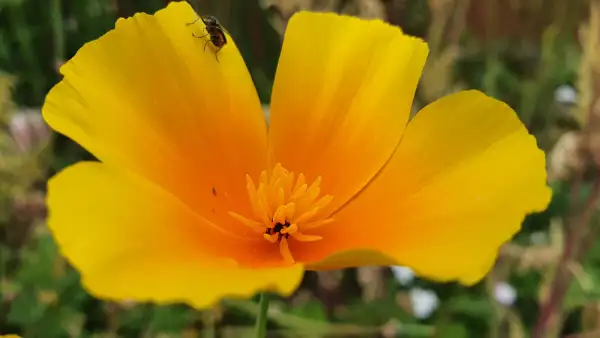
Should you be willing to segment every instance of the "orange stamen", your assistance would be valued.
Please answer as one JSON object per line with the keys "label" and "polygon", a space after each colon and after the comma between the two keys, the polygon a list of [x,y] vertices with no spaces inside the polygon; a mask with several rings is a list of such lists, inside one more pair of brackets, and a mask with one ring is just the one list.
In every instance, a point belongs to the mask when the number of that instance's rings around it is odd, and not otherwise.
{"label": "orange stamen", "polygon": [[301,231],[313,229],[333,222],[333,218],[323,218],[321,213],[334,198],[328,194],[320,197],[322,177],[318,177],[309,186],[303,173],[297,175],[285,169],[281,164],[277,164],[269,175],[266,170],[262,172],[256,185],[248,175],[246,178],[246,186],[254,215],[250,218],[238,214],[234,212],[228,212],[231,216],[257,233],[261,233],[264,239],[271,243],[278,243],[280,253],[284,262],[293,264],[294,260],[289,247],[289,239],[303,242],[322,240],[321,236],[303,234]]}

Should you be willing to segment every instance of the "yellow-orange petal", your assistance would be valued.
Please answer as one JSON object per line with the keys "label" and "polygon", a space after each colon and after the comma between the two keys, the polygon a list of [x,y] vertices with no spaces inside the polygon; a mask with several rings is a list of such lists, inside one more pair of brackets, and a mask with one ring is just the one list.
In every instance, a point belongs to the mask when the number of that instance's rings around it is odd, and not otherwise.
{"label": "yellow-orange petal", "polygon": [[235,205],[237,211],[251,210],[245,190],[245,174],[257,175],[264,169],[266,161],[266,125],[258,98],[243,60],[231,38],[227,36],[228,42],[219,52],[217,61],[215,55],[216,50],[210,41],[204,50],[207,37],[195,38],[192,34],[203,35],[204,26],[201,21],[189,26],[198,16],[186,2],[173,2],[154,15],[138,14],[131,18],[119,20],[114,29],[98,39],[83,46],[74,57],[60,69],[65,78],[49,92],[42,112],[45,119],[52,128],[76,141],[91,152],[103,162],[131,170],[164,187],[210,220],[245,233],[249,229],[232,220],[226,213]]}
{"label": "yellow-orange petal", "polygon": [[[467,91],[445,97],[424,108],[409,124],[397,151],[378,177],[365,190],[334,216],[336,222],[313,231],[324,238],[321,242],[303,243],[302,256],[295,254],[296,261],[313,263],[308,266],[313,269],[336,268],[344,266],[392,263],[409,266],[422,275],[439,280],[457,280],[469,284],[479,281],[491,268],[500,246],[518,232],[525,214],[545,210],[552,194],[546,183],[545,154],[537,148],[535,138],[529,134],[512,109],[506,105],[477,91]],[[364,250],[371,250],[370,257],[364,257]],[[380,251],[379,256],[371,251]],[[314,262],[327,257],[323,262]]]}
{"label": "yellow-orange petal", "polygon": [[322,193],[335,197],[329,207],[333,211],[358,192],[375,174],[389,158],[399,141],[409,117],[415,89],[428,53],[427,45],[421,40],[404,35],[399,28],[387,24],[379,20],[365,20],[333,14],[300,12],[294,15],[287,26],[274,84],[271,106],[269,141],[271,156],[271,167],[276,163],[280,163],[288,170],[304,174],[309,183],[322,176]]}
{"label": "yellow-orange petal", "polygon": [[260,290],[268,289],[287,295],[296,288],[302,276],[302,266],[262,269],[243,268],[254,261],[260,262],[279,254],[277,246],[271,245],[259,237],[253,241],[240,238],[217,227],[181,203],[178,199],[161,188],[138,175],[120,170],[110,165],[92,162],[83,162],[67,168],[50,180],[48,187],[49,226],[63,254],[81,274],[84,286],[95,296],[119,300],[129,299],[162,303],[183,301],[198,307],[208,307],[223,296],[250,296]]}

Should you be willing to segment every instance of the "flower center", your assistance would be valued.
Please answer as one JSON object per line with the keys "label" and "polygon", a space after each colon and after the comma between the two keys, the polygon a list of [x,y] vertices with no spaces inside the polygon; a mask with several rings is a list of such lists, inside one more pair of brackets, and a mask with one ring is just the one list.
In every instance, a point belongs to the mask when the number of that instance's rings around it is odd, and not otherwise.
{"label": "flower center", "polygon": [[261,173],[257,186],[248,175],[246,176],[247,188],[253,211],[254,217],[248,218],[233,212],[228,212],[232,217],[246,225],[272,243],[278,244],[281,255],[286,263],[295,263],[287,242],[292,239],[303,242],[321,240],[320,236],[302,234],[302,231],[313,229],[332,222],[333,218],[323,218],[319,213],[332,201],[333,197],[329,195],[320,196],[321,190],[321,177],[318,177],[309,187],[303,174],[298,175],[283,168],[281,164],[277,164],[269,176],[266,170]]}

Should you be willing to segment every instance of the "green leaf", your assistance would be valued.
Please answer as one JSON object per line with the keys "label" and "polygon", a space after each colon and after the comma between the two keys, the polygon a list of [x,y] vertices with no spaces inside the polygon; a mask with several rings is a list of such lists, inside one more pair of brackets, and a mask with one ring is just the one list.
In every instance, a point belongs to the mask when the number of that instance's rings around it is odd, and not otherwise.
{"label": "green leaf", "polygon": [[414,322],[415,318],[410,314],[409,314],[397,304],[395,298],[391,297],[384,299],[380,299],[365,303],[358,300],[347,306],[344,312],[340,312],[339,319],[345,322],[361,325],[369,326],[372,325],[383,325],[391,318],[395,318],[404,323]]}
{"label": "green leaf", "polygon": [[586,271],[582,269],[575,272],[575,277],[572,281],[566,294],[564,300],[564,308],[568,311],[572,310],[590,302],[600,301],[600,269],[588,267]]}
{"label": "green leaf", "polygon": [[153,333],[177,333],[188,327],[193,320],[194,313],[187,307],[178,305],[176,306],[158,306],[153,309],[152,314],[152,319],[150,323],[150,328]]}
{"label": "green leaf", "polygon": [[326,311],[323,304],[319,300],[315,299],[311,299],[305,304],[291,308],[289,312],[292,314],[309,319],[311,319],[325,322],[327,320],[327,316]]}
{"label": "green leaf", "polygon": [[494,309],[493,305],[489,299],[485,297],[477,297],[466,295],[459,295],[447,302],[446,306],[446,310],[454,314],[461,314],[471,316],[471,317],[485,319],[490,317],[493,313]]}
{"label": "green leaf", "polygon": [[146,329],[151,318],[153,309],[150,306],[142,305],[140,306],[136,306],[120,313],[119,318],[119,322],[120,326],[119,333],[124,336],[131,336],[138,335],[142,331]]}
{"label": "green leaf", "polygon": [[27,262],[27,264],[22,264],[20,269],[15,279],[25,287],[31,287],[40,290],[54,290],[56,287],[56,278],[54,268],[54,264],[58,254],[54,243],[49,234],[42,234],[37,238],[35,243],[30,248],[24,249],[21,253],[22,260]]}
{"label": "green leaf", "polygon": [[439,326],[436,330],[435,338],[464,338],[469,337],[469,330],[463,324],[459,323],[444,323]]}
{"label": "green leaf", "polygon": [[47,305],[40,303],[35,293],[28,290],[28,292],[22,292],[12,301],[7,318],[8,323],[19,325],[23,327],[33,327],[44,315]]}

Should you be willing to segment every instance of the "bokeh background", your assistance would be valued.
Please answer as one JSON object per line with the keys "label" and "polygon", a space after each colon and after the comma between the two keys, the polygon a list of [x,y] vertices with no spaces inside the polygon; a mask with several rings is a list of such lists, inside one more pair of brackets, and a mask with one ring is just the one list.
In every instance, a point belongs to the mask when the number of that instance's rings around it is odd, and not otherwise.
{"label": "bokeh background", "polygon": [[[415,277],[410,269],[399,267],[373,267],[307,274],[301,288],[289,299],[275,299],[268,317],[271,336],[312,337],[444,337],[451,338],[600,337],[600,243],[596,242],[600,225],[597,209],[600,185],[600,0],[189,0],[199,13],[216,15],[236,40],[252,75],[266,112],[286,21],[296,10],[333,11],[368,18],[380,18],[428,41],[431,51],[415,102],[415,110],[444,95],[461,89],[476,88],[511,105],[547,153],[549,178],[555,194],[548,211],[526,218],[522,232],[501,250],[497,264],[486,279],[470,289],[453,283],[437,284]],[[44,223],[44,192],[46,179],[64,167],[90,156],[73,142],[48,130],[39,114],[46,93],[59,79],[58,68],[86,42],[96,38],[114,26],[115,19],[141,11],[154,12],[169,1],[159,0],[0,0],[0,333],[16,333],[26,337],[54,338],[71,337],[244,337],[252,334],[251,326],[258,309],[255,300],[225,300],[212,310],[200,312],[183,305],[155,306],[147,304],[104,302],[91,297],[80,287],[78,274],[60,257]]]}

